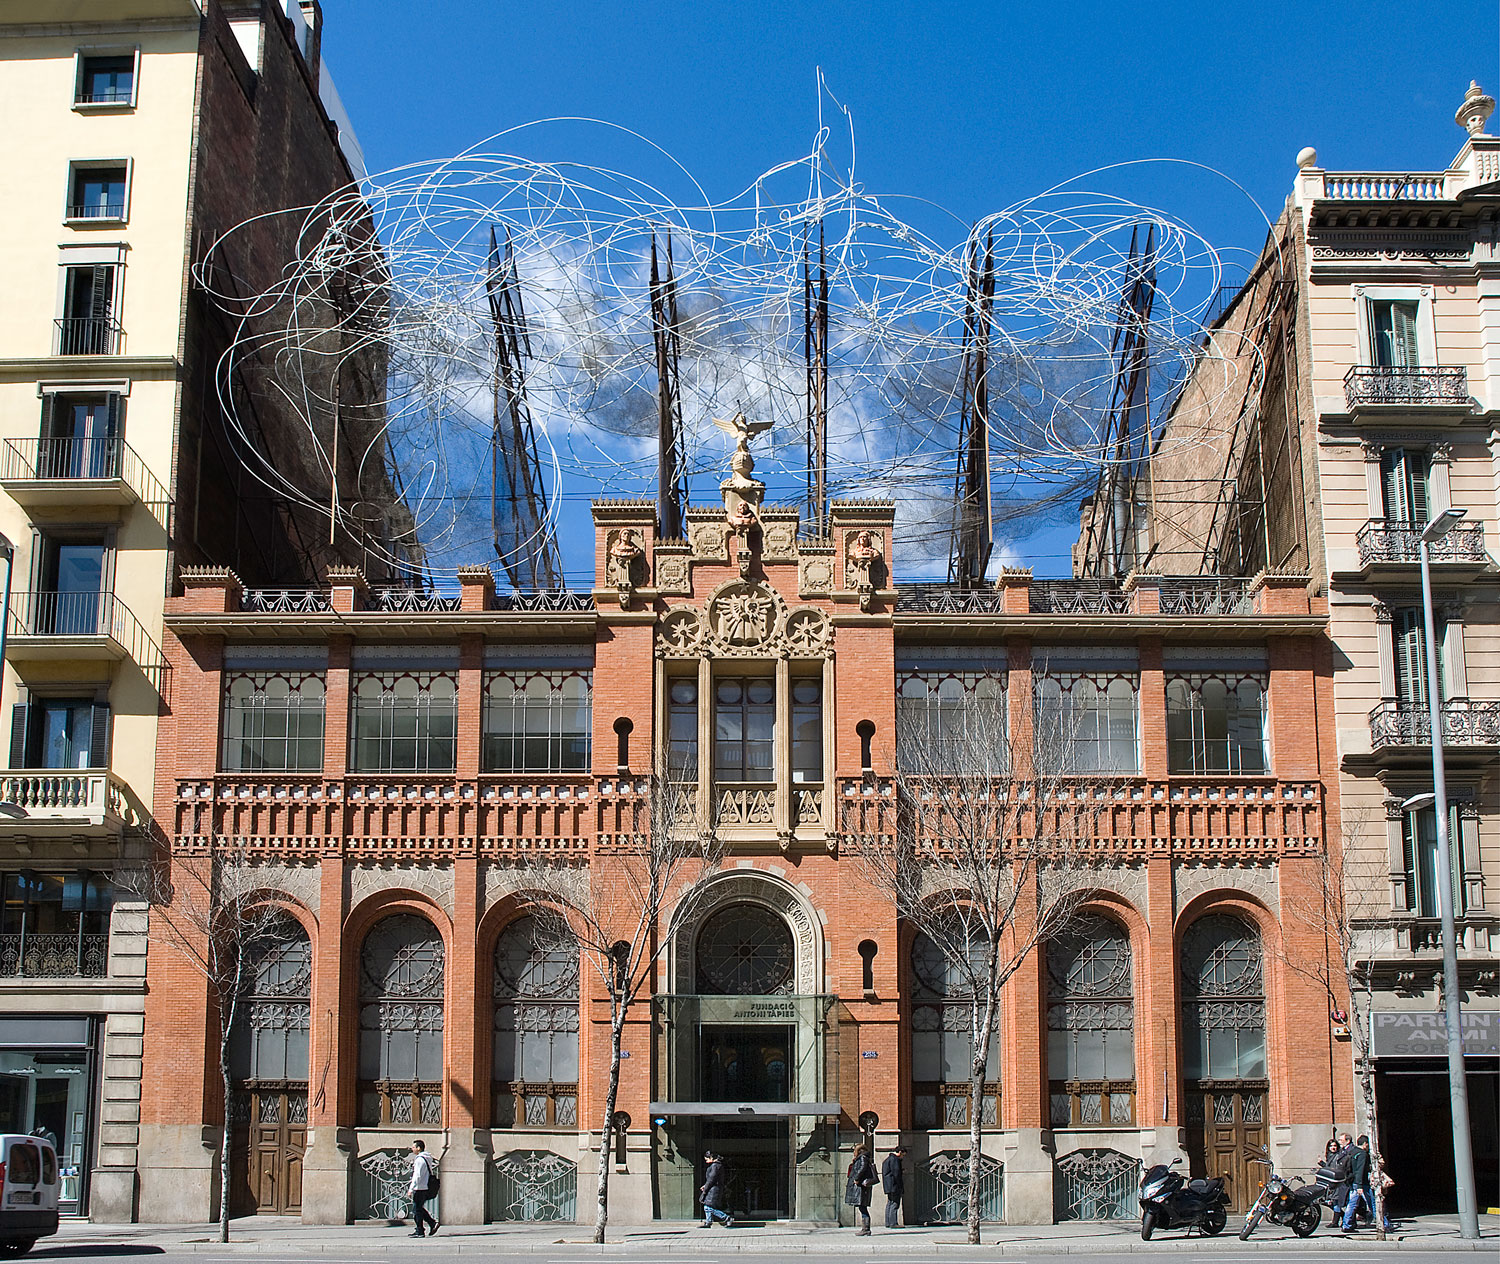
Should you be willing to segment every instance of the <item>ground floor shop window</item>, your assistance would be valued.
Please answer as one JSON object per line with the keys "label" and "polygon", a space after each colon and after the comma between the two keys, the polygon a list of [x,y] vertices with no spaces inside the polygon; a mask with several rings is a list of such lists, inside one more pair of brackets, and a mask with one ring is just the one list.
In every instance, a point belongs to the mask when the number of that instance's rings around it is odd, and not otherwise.
{"label": "ground floor shop window", "polygon": [[[60,1208],[66,1215],[86,1212],[87,1177],[91,1164],[90,1146],[94,1128],[93,1093],[93,1020],[86,1018],[34,1018],[29,1015],[0,1016],[0,1047],[0,1063],[0,1133],[34,1134],[52,1141],[58,1153],[60,1172]],[[11,1046],[38,1037],[59,1042],[51,1045]]]}

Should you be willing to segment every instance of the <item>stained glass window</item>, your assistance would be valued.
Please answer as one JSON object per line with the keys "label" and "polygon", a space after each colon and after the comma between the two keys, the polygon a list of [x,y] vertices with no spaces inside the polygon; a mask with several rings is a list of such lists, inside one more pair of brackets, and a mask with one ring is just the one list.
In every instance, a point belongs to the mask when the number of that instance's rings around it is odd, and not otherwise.
{"label": "stained glass window", "polygon": [[1246,921],[1228,914],[1210,914],[1194,922],[1184,934],[1181,952],[1182,968],[1184,1073],[1187,1078],[1220,1080],[1263,1079],[1266,1075],[1265,1004],[1262,944],[1258,930]]}
{"label": "stained glass window", "polygon": [[794,976],[795,952],[791,930],[784,918],[769,909],[754,903],[734,903],[716,911],[707,918],[699,932],[696,946],[699,993],[729,995],[770,995],[790,993]]}
{"label": "stained glass window", "polygon": [[441,1082],[444,1074],[443,1053],[445,961],[444,944],[435,926],[420,916],[402,913],[385,917],[370,930],[362,949],[360,967],[360,1030],[359,1047],[360,1123],[369,1124],[441,1123]]}
{"label": "stained glass window", "polygon": [[579,949],[575,940],[529,914],[512,921],[499,936],[494,955],[494,1029],[493,1062],[494,1102],[497,1126],[574,1126],[577,1121],[579,1002]]}
{"label": "stained glass window", "polygon": [[1056,1127],[1129,1125],[1133,1123],[1135,1070],[1132,957],[1128,933],[1118,923],[1096,914],[1081,921],[1071,932],[1050,942],[1047,951],[1048,987],[1049,1067],[1052,1125]]}

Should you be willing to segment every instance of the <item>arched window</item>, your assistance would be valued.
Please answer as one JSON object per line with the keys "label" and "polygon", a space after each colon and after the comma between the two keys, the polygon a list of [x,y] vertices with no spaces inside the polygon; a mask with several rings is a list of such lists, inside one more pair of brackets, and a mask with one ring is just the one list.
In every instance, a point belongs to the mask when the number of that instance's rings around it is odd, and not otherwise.
{"label": "arched window", "polygon": [[1262,943],[1256,926],[1231,914],[1207,914],[1187,928],[1181,944],[1182,1032],[1184,1115],[1188,1152],[1194,1175],[1227,1175],[1238,1211],[1244,1209],[1256,1174],[1243,1157],[1266,1144],[1266,1008]]}
{"label": "arched window", "polygon": [[1128,933],[1111,919],[1096,915],[1081,920],[1069,933],[1050,942],[1047,949],[1050,1106],[1052,1127],[1125,1126],[1134,1123],[1135,1074],[1132,957]]}
{"label": "arched window", "polygon": [[359,1123],[368,1126],[407,1124],[442,1125],[442,1101],[445,959],[443,941],[433,924],[419,916],[402,913],[385,917],[373,927],[365,939],[360,962]]}
{"label": "arched window", "polygon": [[[913,941],[910,959],[912,982],[912,1071],[914,1083],[914,1128],[968,1127],[973,1024],[972,989],[958,963],[924,932],[918,932]],[[999,1118],[999,1023],[988,1051],[981,1121],[993,1125]],[[944,937],[961,944],[964,932],[956,927]],[[970,942],[970,956],[982,951],[982,945]]]}
{"label": "arched window", "polygon": [[528,914],[512,921],[499,936],[494,955],[493,1107],[496,1127],[525,1127],[577,1126],[579,1011],[579,950],[576,941]]}
{"label": "arched window", "polygon": [[698,993],[716,995],[774,995],[791,993],[795,971],[795,950],[791,929],[783,917],[757,903],[735,903],[711,913],[698,933],[696,951]]}

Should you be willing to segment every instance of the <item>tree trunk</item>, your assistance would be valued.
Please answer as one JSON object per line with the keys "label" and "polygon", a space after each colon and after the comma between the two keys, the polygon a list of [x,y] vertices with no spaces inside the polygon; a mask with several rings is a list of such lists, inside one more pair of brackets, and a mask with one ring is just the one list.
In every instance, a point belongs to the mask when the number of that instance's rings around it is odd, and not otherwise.
{"label": "tree trunk", "polygon": [[624,1013],[622,1008],[612,1019],[610,1065],[598,1162],[597,1204],[593,1240],[597,1244],[604,1244],[608,1212],[608,1190],[610,1170],[610,1149],[613,1121],[616,1108],[619,1084]]}
{"label": "tree trunk", "polygon": [[221,1041],[220,1056],[220,1067],[223,1095],[223,1119],[221,1135],[219,1217],[219,1241],[226,1244],[229,1240],[230,1216],[230,1185],[232,1122],[231,1079],[229,1060],[229,1042],[227,1038]]}
{"label": "tree trunk", "polygon": [[[974,1032],[970,1087],[970,1145],[968,1179],[967,1242],[972,1245],[980,1244],[981,1205],[980,1199],[984,1090],[988,1053],[993,1037],[995,1000],[992,995],[986,998],[978,1030]],[[978,1017],[980,1007],[976,999],[972,1017]]]}
{"label": "tree trunk", "polygon": [[1350,1010],[1351,1027],[1356,1037],[1356,1071],[1365,1103],[1370,1143],[1370,1186],[1373,1196],[1376,1239],[1383,1242],[1386,1238],[1385,1190],[1382,1186],[1381,1153],[1378,1112],[1374,1078],[1374,1065],[1370,1053],[1370,1039],[1373,1022],[1371,1007],[1373,998],[1367,985],[1365,991],[1365,1019],[1362,1024],[1351,987]]}

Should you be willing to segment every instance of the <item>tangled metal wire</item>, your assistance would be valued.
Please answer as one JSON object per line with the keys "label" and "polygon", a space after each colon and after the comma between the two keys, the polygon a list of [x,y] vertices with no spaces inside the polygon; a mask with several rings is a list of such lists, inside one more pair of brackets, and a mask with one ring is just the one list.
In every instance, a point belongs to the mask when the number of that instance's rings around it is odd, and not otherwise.
{"label": "tangled metal wire", "polygon": [[[875,195],[854,180],[852,129],[846,166],[830,161],[826,128],[808,155],[773,168],[733,197],[717,201],[655,145],[616,129],[689,194],[684,200],[620,169],[526,159],[486,147],[389,171],[313,206],[283,213],[301,217],[298,255],[264,294],[219,294],[239,333],[220,368],[221,401],[232,425],[251,433],[241,394],[228,387],[239,366],[271,363],[279,397],[296,412],[327,470],[384,464],[408,503],[420,547],[393,551],[437,578],[460,565],[494,561],[491,508],[496,342],[490,304],[495,240],[513,251],[524,321],[524,374],[547,512],[538,529],[552,533],[575,574],[590,570],[592,543],[583,502],[594,496],[654,496],[656,486],[657,364],[651,317],[649,251],[670,239],[677,288],[682,441],[688,487],[698,502],[715,501],[728,451],[710,420],[737,412],[774,423],[755,451],[771,500],[803,500],[806,450],[805,269],[818,273],[821,234],[828,281],[828,494],[896,499],[906,562],[945,554],[952,522],[970,250],[992,239],[995,279],[989,376],[991,473],[999,535],[1075,511],[1078,497],[1120,453],[1111,410],[1122,294],[1139,271],[1131,234],[1155,226],[1155,300],[1147,328],[1152,401],[1166,400],[1196,361],[1219,353],[1202,339],[1205,313],[1224,276],[1218,252],[1177,218],[1120,197],[1060,185],[966,225],[922,200]],[[272,491],[354,525],[363,508],[330,476],[321,494],[265,470]],[[384,381],[383,399],[336,431],[328,423],[348,365]],[[1208,394],[1172,426],[1177,443],[1213,438],[1214,399]],[[357,448],[336,461],[336,444]]]}

